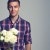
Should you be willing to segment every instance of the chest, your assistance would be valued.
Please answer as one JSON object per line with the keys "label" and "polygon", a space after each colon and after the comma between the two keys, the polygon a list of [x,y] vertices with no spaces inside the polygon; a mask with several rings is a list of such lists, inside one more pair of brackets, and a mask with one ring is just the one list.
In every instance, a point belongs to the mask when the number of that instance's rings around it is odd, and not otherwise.
{"label": "chest", "polygon": [[21,24],[20,23],[16,24],[2,24],[1,29],[1,30],[5,30],[3,29],[8,30],[12,28],[16,28],[19,32],[18,35],[18,39],[24,39],[25,30],[26,28],[25,24]]}

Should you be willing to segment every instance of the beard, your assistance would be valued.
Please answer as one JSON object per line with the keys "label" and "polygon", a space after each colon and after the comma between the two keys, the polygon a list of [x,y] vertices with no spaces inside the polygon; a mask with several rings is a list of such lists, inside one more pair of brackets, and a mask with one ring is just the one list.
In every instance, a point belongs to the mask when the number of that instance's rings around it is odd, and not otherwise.
{"label": "beard", "polygon": [[9,15],[13,18],[16,16],[18,16],[18,13],[14,14],[9,13],[11,14]]}

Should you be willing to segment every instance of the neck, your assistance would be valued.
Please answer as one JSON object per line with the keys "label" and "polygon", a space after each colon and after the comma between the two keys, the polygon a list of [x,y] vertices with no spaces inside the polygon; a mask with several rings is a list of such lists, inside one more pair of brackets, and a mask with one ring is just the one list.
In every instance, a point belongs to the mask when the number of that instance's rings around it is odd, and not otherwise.
{"label": "neck", "polygon": [[11,17],[12,23],[16,23],[15,22],[18,18],[18,14],[17,16]]}

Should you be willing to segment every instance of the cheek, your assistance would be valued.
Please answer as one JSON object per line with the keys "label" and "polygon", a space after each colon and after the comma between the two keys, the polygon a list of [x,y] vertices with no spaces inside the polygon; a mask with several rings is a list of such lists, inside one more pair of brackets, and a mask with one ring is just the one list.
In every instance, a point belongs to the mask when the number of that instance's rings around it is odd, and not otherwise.
{"label": "cheek", "polygon": [[16,11],[19,11],[19,8],[16,8]]}
{"label": "cheek", "polygon": [[9,12],[12,12],[12,9],[9,9]]}

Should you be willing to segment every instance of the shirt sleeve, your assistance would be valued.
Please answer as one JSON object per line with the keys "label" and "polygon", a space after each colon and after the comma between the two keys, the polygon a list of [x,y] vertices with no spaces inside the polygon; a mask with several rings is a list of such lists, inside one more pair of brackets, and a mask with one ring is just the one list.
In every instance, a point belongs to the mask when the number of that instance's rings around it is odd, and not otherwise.
{"label": "shirt sleeve", "polygon": [[25,45],[30,43],[31,45],[32,43],[31,32],[31,30],[30,23],[27,23],[26,25],[26,29],[24,39]]}

